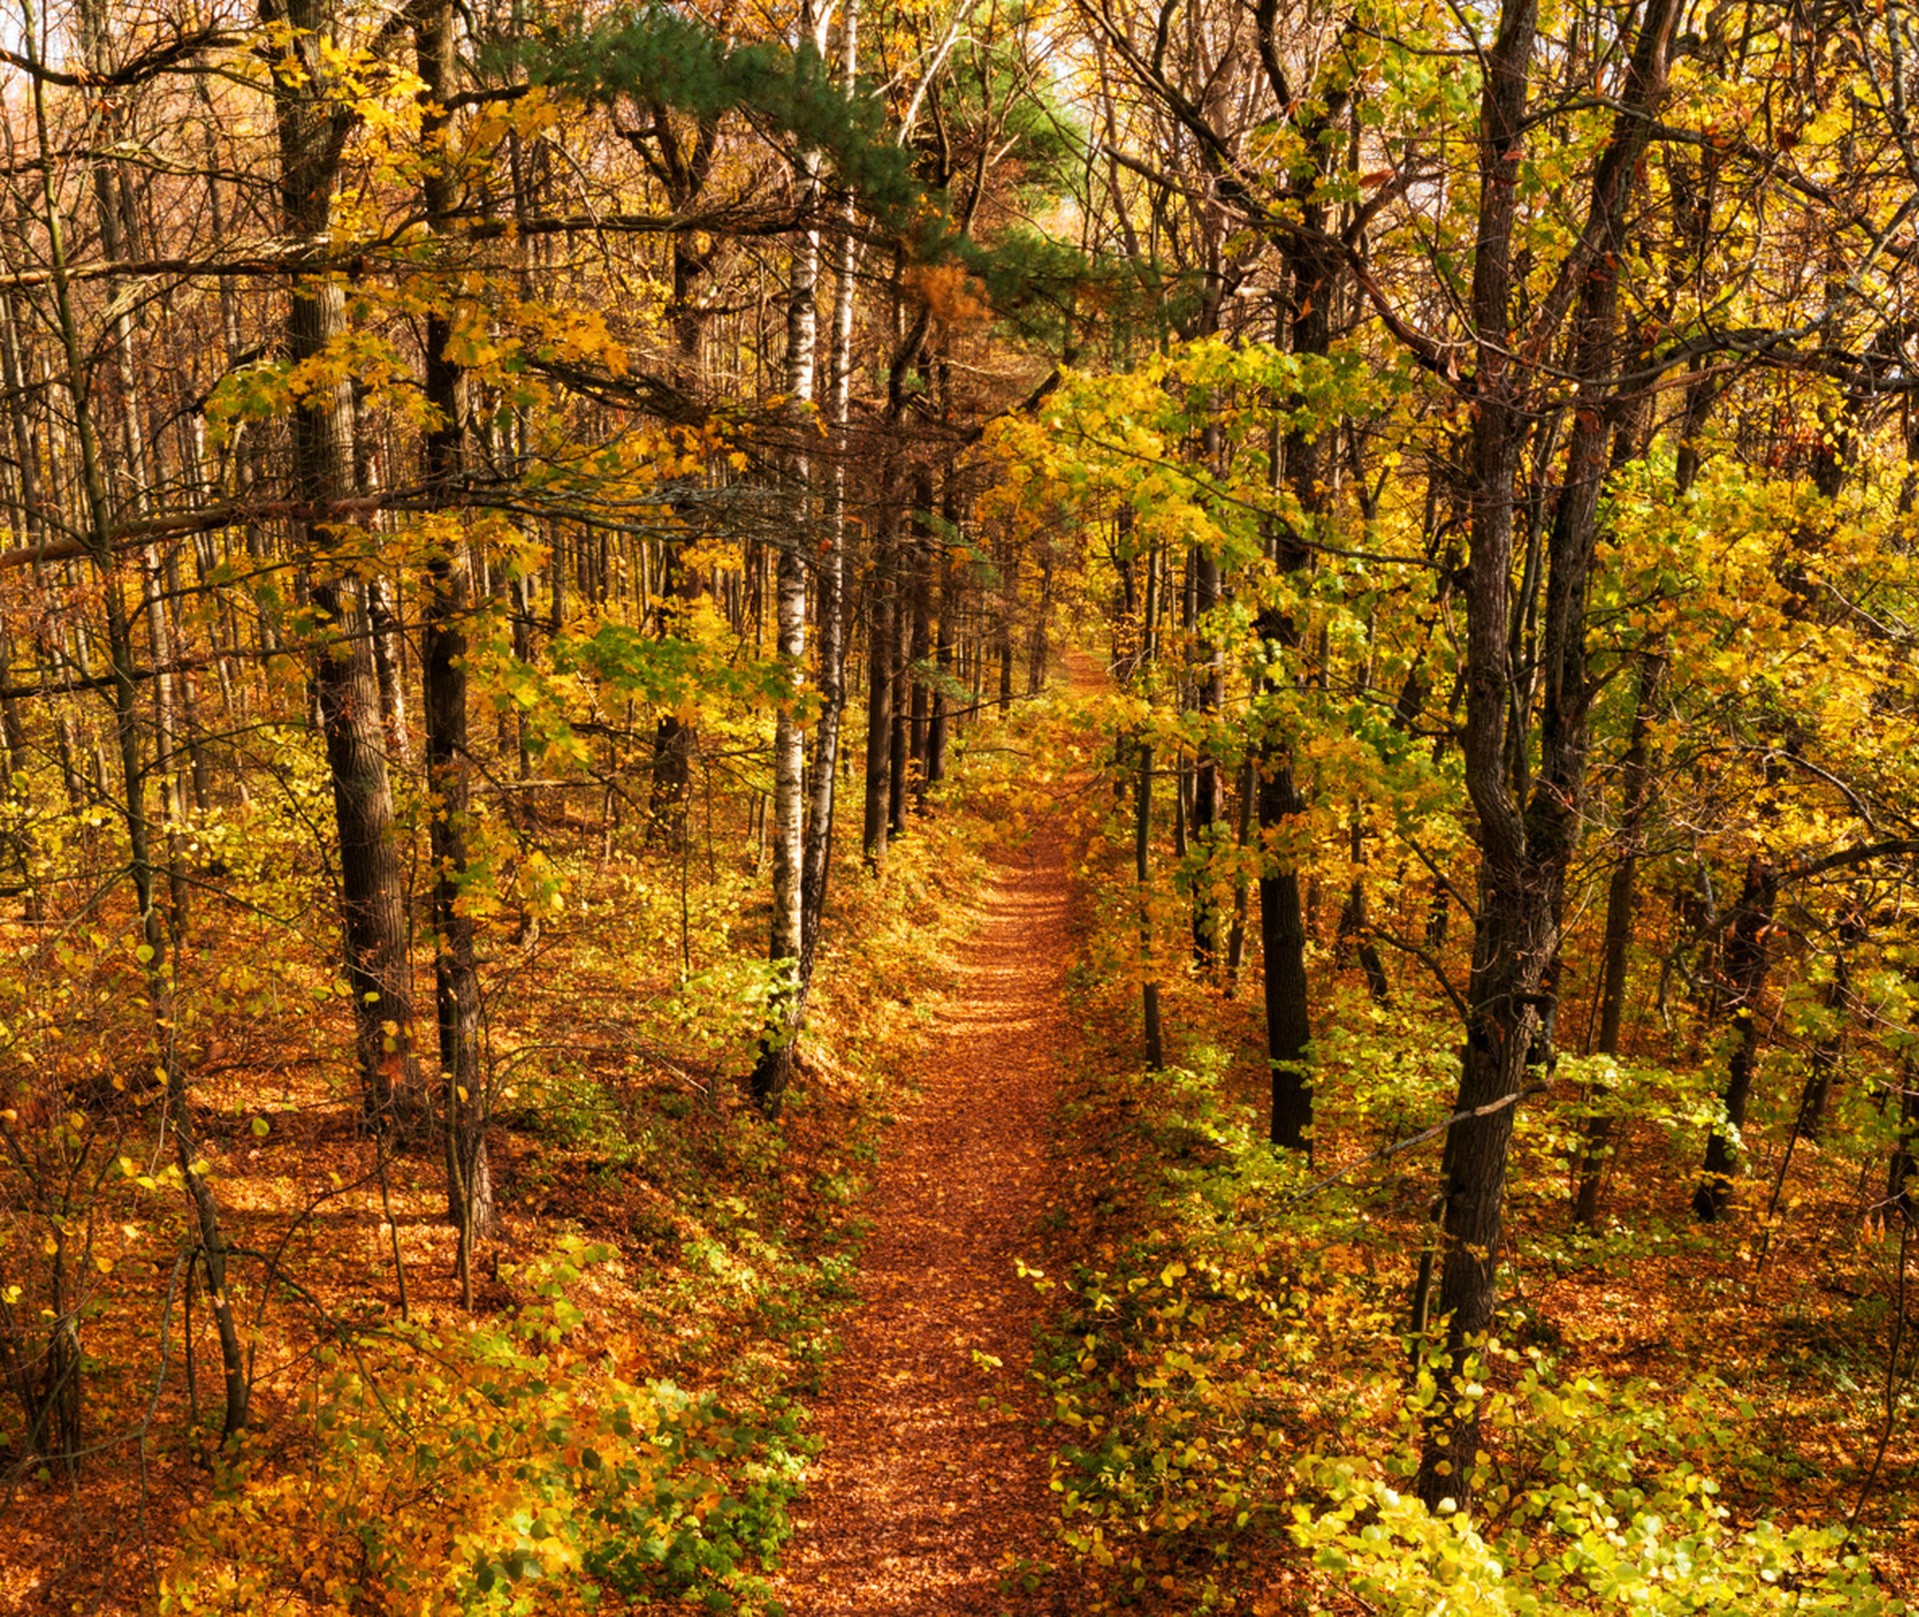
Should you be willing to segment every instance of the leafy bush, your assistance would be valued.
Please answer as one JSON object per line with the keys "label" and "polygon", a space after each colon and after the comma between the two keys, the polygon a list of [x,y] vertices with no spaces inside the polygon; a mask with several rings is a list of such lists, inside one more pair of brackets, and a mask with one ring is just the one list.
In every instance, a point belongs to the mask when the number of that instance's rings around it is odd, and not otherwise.
{"label": "leafy bush", "polygon": [[[1405,1212],[1362,1180],[1326,1181],[1259,1138],[1256,1111],[1234,1102],[1224,1062],[1202,1048],[1188,1068],[1095,1074],[1089,1113],[1112,1120],[1095,1193],[1098,1217],[1090,1252],[1056,1283],[1059,1313],[1039,1363],[1059,1431],[1053,1474],[1063,1545],[1107,1592],[1096,1610],[1169,1595],[1185,1610],[1245,1609],[1238,1593],[1285,1566],[1283,1603],[1254,1599],[1253,1611],[1362,1609],[1400,1617],[1545,1617],[1618,1610],[1649,1614],[1897,1611],[1844,1526],[1775,1516],[1755,1485],[1754,1411],[1712,1377],[1616,1383],[1563,1368],[1546,1348],[1487,1342],[1462,1369],[1485,1408],[1475,1514],[1431,1513],[1411,1493],[1427,1408],[1442,1394],[1433,1345],[1409,1363],[1404,1291],[1407,1252]],[[1383,1110],[1424,1083],[1425,1063],[1380,1033],[1333,1042],[1323,1079],[1364,1064]],[[1635,1069],[1605,1075],[1691,1127],[1680,1087]],[[1524,1123],[1536,1155],[1562,1168],[1578,1134],[1550,1118]],[[1525,1341],[1528,1317],[1516,1305],[1501,1312],[1501,1333]],[[1396,1133],[1420,1118],[1411,1100],[1387,1125]],[[1653,1238],[1621,1232],[1615,1241],[1640,1256]],[[1733,1510],[1715,1477],[1746,1502]]]}
{"label": "leafy bush", "polygon": [[[1295,1506],[1295,1537],[1341,1585],[1379,1611],[1423,1617],[1462,1613],[1539,1617],[1620,1608],[1644,1614],[1819,1612],[1877,1613],[1898,1609],[1875,1588],[1868,1560],[1848,1545],[1842,1526],[1782,1526],[1766,1516],[1739,1527],[1697,1458],[1733,1440],[1710,1382],[1693,1388],[1673,1408],[1636,1383],[1616,1387],[1584,1375],[1562,1384],[1537,1355],[1510,1392],[1488,1403],[1502,1459],[1475,1520],[1446,1511],[1436,1515],[1383,1479],[1374,1461],[1310,1460],[1301,1465],[1305,1489],[1333,1502],[1329,1510]],[[1413,1450],[1408,1446],[1398,1470],[1411,1473]]]}
{"label": "leafy bush", "polygon": [[163,1612],[252,1612],[296,1602],[317,1613],[569,1613],[593,1610],[605,1596],[679,1598],[719,1612],[757,1605],[757,1581],[746,1567],[776,1549],[790,1531],[784,1509],[799,1477],[790,1420],[755,1429],[735,1422],[717,1402],[662,1383],[638,1387],[567,1344],[583,1317],[564,1294],[583,1266],[610,1254],[575,1241],[519,1272],[536,1296],[502,1325],[448,1337],[410,1326],[348,1341],[325,1355],[309,1401],[313,1445],[307,1463],[256,1475],[244,1455],[225,1469],[217,1495],[188,1523],[182,1556],[163,1586]]}

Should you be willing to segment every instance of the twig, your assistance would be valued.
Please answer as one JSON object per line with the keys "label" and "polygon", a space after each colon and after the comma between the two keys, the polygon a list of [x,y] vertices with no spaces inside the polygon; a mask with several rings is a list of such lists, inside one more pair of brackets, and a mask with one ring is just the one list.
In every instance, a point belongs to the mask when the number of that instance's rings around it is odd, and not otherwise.
{"label": "twig", "polygon": [[160,1322],[159,1363],[145,1416],[139,1430],[139,1503],[138,1520],[146,1563],[156,1597],[161,1593],[158,1574],[154,1561],[151,1535],[148,1529],[149,1476],[148,1471],[148,1438],[166,1377],[169,1363],[169,1328],[174,1299],[183,1268],[195,1253],[187,1250],[178,1255],[171,1275]]}
{"label": "twig", "polygon": [[1463,1020],[1470,1020],[1471,1014],[1468,1004],[1447,976],[1443,967],[1431,952],[1375,925],[1369,924],[1364,928],[1365,934],[1383,941],[1415,958],[1427,967],[1443,989]]}
{"label": "twig", "polygon": [[1272,1212],[1250,1222],[1233,1226],[1240,1230],[1260,1227],[1320,1191],[1371,1165],[1408,1152],[1462,1122],[1493,1115],[1526,1099],[1548,1092],[1550,1085],[1539,1084],[1523,1088],[1483,1106],[1458,1112],[1406,1139],[1381,1148],[1283,1198]]}
{"label": "twig", "polygon": [[1873,1462],[1861,1484],[1859,1494],[1847,1519],[1847,1536],[1850,1540],[1880,1472],[1894,1432],[1900,1404],[1897,1369],[1906,1323],[1906,1282],[1907,1262],[1914,1226],[1912,1210],[1901,1204],[1901,1232],[1897,1261],[1893,1318],[1887,1357],[1883,1400],[1885,1413]]}

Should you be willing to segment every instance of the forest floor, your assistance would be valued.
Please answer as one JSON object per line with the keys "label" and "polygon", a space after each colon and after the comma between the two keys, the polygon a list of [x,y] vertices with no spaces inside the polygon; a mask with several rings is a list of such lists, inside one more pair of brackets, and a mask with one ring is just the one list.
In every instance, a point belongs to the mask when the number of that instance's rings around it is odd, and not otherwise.
{"label": "forest floor", "polygon": [[[493,961],[497,1046],[510,1077],[491,1145],[502,1232],[482,1254],[476,1311],[461,1306],[437,1160],[428,1152],[389,1157],[390,1196],[380,1188],[376,1145],[358,1126],[349,1033],[324,972],[283,961],[271,936],[209,919],[196,943],[195,981],[238,970],[248,977],[205,1012],[199,1090],[202,1151],[214,1168],[235,1249],[272,1256],[298,1291],[263,1295],[253,1267],[241,1277],[247,1321],[259,1326],[247,1475],[269,1482],[320,1478],[335,1460],[315,1422],[332,1395],[317,1350],[346,1334],[381,1351],[382,1374],[409,1368],[391,1255],[403,1249],[413,1324],[454,1354],[544,1303],[526,1276],[568,1241],[602,1252],[567,1289],[582,1316],[565,1358],[590,1378],[615,1365],[646,1394],[660,1382],[721,1403],[738,1453],[725,1553],[754,1564],[780,1541],[788,1490],[807,1467],[797,1425],[841,1334],[878,1151],[936,1123],[882,1124],[926,1092],[937,1109],[958,1050],[934,1015],[949,996],[967,1018],[985,1014],[973,969],[991,953],[976,904],[988,867],[980,845],[998,831],[958,812],[929,818],[893,849],[883,887],[846,859],[808,1042],[808,1074],[773,1131],[743,1093],[755,1025],[738,966],[762,950],[764,870],[746,858],[721,863],[685,908],[648,850],[597,851],[566,866],[571,900],[523,955],[503,949]],[[147,1613],[229,1493],[220,1486],[218,1359],[204,1307],[184,1315],[179,1295],[177,1200],[115,1173],[84,1213],[101,1266],[86,1278],[113,1306],[87,1318],[87,1463],[75,1473],[14,1466],[0,1417],[0,1613]],[[207,1578],[243,1570],[298,1585],[318,1543],[352,1548],[364,1518],[291,1483],[274,1494],[277,1534],[213,1564]],[[1017,1123],[966,1149],[987,1158],[1049,1122],[1047,1092],[1021,1078]],[[141,1113],[110,1111],[91,1150],[147,1160]],[[1015,1340],[998,1387],[1023,1387],[1030,1353],[1014,1325],[978,1342]],[[1032,869],[1024,853],[1000,870],[992,901],[1019,903]],[[451,1544],[455,1522],[425,1509],[396,1522]],[[452,1407],[425,1415],[450,1451],[462,1441]],[[879,1257],[899,1222],[890,1208],[870,1249]],[[1033,1498],[1046,1502],[1046,1462],[1033,1460]],[[795,1617],[820,1609],[804,1595],[788,1602]],[[1011,1254],[1025,1225],[1002,1235]]]}
{"label": "forest floor", "polygon": [[1065,837],[1043,828],[1024,850],[1004,855],[981,897],[979,929],[964,946],[942,1026],[922,1047],[921,1100],[890,1130],[868,1207],[873,1224],[861,1265],[860,1295],[812,1422],[824,1446],[776,1587],[794,1617],[963,1617],[976,1613],[1069,1613],[1068,1595],[1042,1574],[1056,1519],[1042,1416],[1025,1380],[1042,1303],[1019,1263],[1034,1252],[1058,1177],[1049,1146],[1057,1085],[1074,1040],[1066,1016],[1065,971],[1075,951]]}

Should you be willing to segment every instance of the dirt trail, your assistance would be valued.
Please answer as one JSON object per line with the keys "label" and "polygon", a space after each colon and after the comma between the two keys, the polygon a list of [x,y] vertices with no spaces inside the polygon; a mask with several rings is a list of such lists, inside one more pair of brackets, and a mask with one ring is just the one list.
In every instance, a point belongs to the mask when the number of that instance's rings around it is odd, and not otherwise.
{"label": "dirt trail", "polygon": [[[1041,837],[1030,853],[1003,862],[982,897],[983,924],[964,949],[950,1008],[924,1056],[923,1100],[890,1130],[873,1199],[874,1228],[864,1256],[860,1307],[847,1317],[844,1352],[831,1370],[814,1425],[825,1446],[800,1511],[801,1528],[786,1553],[779,1591],[793,1617],[961,1617],[1006,1613],[1030,1617],[1069,1611],[1056,1593],[1000,1593],[1000,1561],[1009,1552],[1051,1560],[1049,1472],[1025,1375],[1040,1301],[1015,1264],[1034,1249],[1034,1228],[1048,1201],[1047,1130],[1059,1065],[1069,1044],[1062,987],[1071,949],[1066,861],[1058,837]],[[1004,1369],[981,1369],[975,1351],[998,1357]]]}

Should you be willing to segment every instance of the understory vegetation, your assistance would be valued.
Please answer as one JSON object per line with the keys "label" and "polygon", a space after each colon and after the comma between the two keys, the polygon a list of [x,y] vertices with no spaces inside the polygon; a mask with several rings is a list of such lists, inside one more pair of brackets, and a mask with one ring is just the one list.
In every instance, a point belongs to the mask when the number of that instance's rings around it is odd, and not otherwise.
{"label": "understory vegetation", "polygon": [[[1890,1274],[1878,1242],[1855,1237],[1756,1277],[1751,1249],[1728,1255],[1676,1211],[1629,1192],[1604,1232],[1565,1227],[1570,1131],[1537,1116],[1519,1125],[1513,1186],[1513,1293],[1459,1394],[1483,1401],[1487,1483],[1477,1512],[1430,1515],[1412,1494],[1423,1421],[1442,1388],[1443,1365],[1409,1326],[1422,1253],[1430,1249],[1438,1144],[1394,1152],[1441,1098],[1429,1054],[1441,1007],[1425,1004],[1347,1041],[1320,1094],[1350,1104],[1329,1155],[1355,1167],[1338,1178],[1274,1156],[1246,1070],[1217,1045],[1195,1042],[1178,1066],[1147,1074],[1100,1041],[1061,1118],[1064,1133],[1098,1142],[1096,1163],[1074,1182],[1074,1204],[1090,1210],[1033,1273],[1055,1316],[1036,1366],[1055,1425],[1062,1553],[1096,1570],[1102,1608],[1253,1611],[1340,1610],[1355,1597],[1379,1612],[1887,1611],[1906,1575],[1904,1458],[1869,1482],[1860,1473],[1883,1426]],[[1648,1086],[1632,1151],[1664,1169],[1703,1143],[1706,1112],[1678,1081]],[[1847,1186],[1802,1184],[1824,1219],[1843,1224]],[[1112,1006],[1086,1008],[1110,1035]]]}
{"label": "understory vegetation", "polygon": [[[936,1012],[997,813],[988,770],[975,803],[898,847],[883,899],[851,871],[843,924],[822,959],[808,1080],[772,1133],[726,1078],[751,1064],[764,976],[708,926],[689,973],[637,973],[631,956],[596,951],[595,893],[662,939],[654,958],[676,964],[677,904],[649,920],[632,902],[634,857],[596,854],[565,874],[571,904],[550,914],[489,1031],[503,1072],[492,1160],[500,1221],[470,1314],[461,1305],[454,1236],[431,1158],[387,1151],[356,1126],[357,1100],[325,1082],[328,1018],[284,1014],[285,1001],[338,1005],[321,959],[302,975],[281,942],[271,972],[233,968],[248,997],[214,1000],[195,1020],[201,1037],[246,1054],[249,1083],[202,1088],[200,1171],[223,1192],[231,1258],[258,1264],[233,1289],[245,1309],[250,1429],[222,1443],[218,1348],[171,1221],[179,1177],[145,1159],[151,1112],[134,1106],[49,1121],[65,1202],[16,1212],[13,1231],[84,1256],[72,1307],[82,1439],[71,1458],[44,1451],[8,1479],[14,1574],[33,1568],[21,1609],[137,1609],[144,1581],[163,1612],[593,1609],[600,1599],[688,1599],[717,1612],[764,1609],[762,1572],[791,1531],[789,1508],[817,1444],[805,1421],[848,1303],[883,1124],[913,1096],[903,1076]],[[747,871],[691,886],[695,917],[742,902]],[[60,1037],[48,1029],[41,1064],[59,1060]]]}
{"label": "understory vegetation", "polygon": [[[1419,1317],[1437,1258],[1444,1121],[1457,1070],[1444,994],[1408,971],[1382,1004],[1351,947],[1309,932],[1310,983],[1327,1021],[1312,1050],[1318,1130],[1312,1159],[1273,1145],[1259,1006],[1232,980],[1171,971],[1162,979],[1166,1066],[1139,1062],[1140,913],[1133,800],[1107,777],[1111,729],[1089,720],[1113,695],[1078,693],[1045,719],[1055,801],[1070,805],[1081,841],[1079,925],[1086,939],[1069,995],[1084,1041],[1057,1113],[1055,1145],[1065,1176],[1046,1234],[1021,1272],[1044,1297],[1049,1322],[1034,1359],[1034,1389],[1055,1436],[1056,1564],[1006,1561],[1007,1587],[1043,1587],[1062,1565],[1089,1579],[1083,1609],[1275,1612],[1901,1611],[1910,1576],[1911,1389],[1897,1225],[1859,1215],[1862,1184],[1846,1155],[1794,1137],[1798,1095],[1753,1108],[1755,1217],[1741,1240],[1699,1223],[1687,1195],[1690,1168],[1724,1119],[1710,1058],[1563,1059],[1529,1090],[1515,1123],[1501,1310],[1458,1377]],[[1472,1511],[1428,1512],[1415,1493],[1422,1441],[1436,1402],[1452,1396],[1480,1406],[1483,1488]],[[1573,1213],[1594,1118],[1612,1128],[1603,1218],[1587,1224]],[[1156,842],[1167,876],[1152,900],[1168,954],[1186,942],[1178,862]],[[1868,1090],[1846,1116],[1868,1141],[1892,1139]],[[1805,1045],[1780,1051],[1780,1068],[1804,1074]],[[1330,860],[1318,867],[1335,892],[1348,874]]]}

